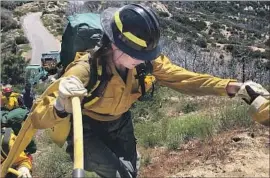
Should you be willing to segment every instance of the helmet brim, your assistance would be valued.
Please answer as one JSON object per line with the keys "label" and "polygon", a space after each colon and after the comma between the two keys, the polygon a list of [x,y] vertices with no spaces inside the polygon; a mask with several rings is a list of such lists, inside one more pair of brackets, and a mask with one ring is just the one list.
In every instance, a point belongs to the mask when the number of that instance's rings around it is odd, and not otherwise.
{"label": "helmet brim", "polygon": [[158,46],[152,50],[146,51],[139,51],[127,46],[127,45],[118,38],[114,36],[112,29],[113,15],[114,17],[115,12],[119,10],[119,8],[108,8],[102,12],[100,17],[101,19],[101,25],[105,34],[107,35],[111,42],[115,44],[120,50],[132,57],[136,59],[147,61],[150,61],[155,59],[160,55],[161,51],[161,49],[160,44],[156,45]]}

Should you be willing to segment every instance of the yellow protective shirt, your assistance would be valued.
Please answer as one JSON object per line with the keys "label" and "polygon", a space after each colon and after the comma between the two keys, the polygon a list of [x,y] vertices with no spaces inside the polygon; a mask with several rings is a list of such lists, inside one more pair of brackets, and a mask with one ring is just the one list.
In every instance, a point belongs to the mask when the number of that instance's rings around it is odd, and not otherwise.
{"label": "yellow protective shirt", "polygon": [[261,96],[259,96],[253,101],[249,110],[250,115],[252,116],[253,120],[258,122],[266,126],[270,126],[270,111],[269,109],[270,105],[270,101]]}
{"label": "yellow protective shirt", "polygon": [[[32,168],[32,164],[30,160],[25,153],[26,152],[21,152],[21,153],[17,158],[13,164],[12,167],[16,168],[23,167],[21,166],[27,167],[30,171]],[[15,141],[16,137],[12,132],[11,135],[9,143],[9,148],[10,150],[13,145]],[[1,165],[3,161],[4,162],[5,159],[4,159],[1,154]],[[2,144],[2,141],[1,142]]]}
{"label": "yellow protective shirt", "polygon": [[[113,63],[108,59],[108,66],[111,70],[113,75],[111,79],[108,83],[103,96],[95,103],[88,107],[84,107],[82,113],[96,120],[107,121],[118,119],[122,114],[129,110],[131,106],[141,95],[141,91],[139,83],[137,79],[135,79],[136,69],[128,70],[126,81],[124,81],[118,73]],[[162,55],[160,57],[153,61],[153,74],[158,82],[162,85],[169,87],[182,93],[193,95],[212,95],[227,96],[226,87],[228,83],[236,80],[218,78],[207,74],[201,74],[188,71],[181,67],[172,64],[166,56]],[[58,95],[58,87],[61,79],[59,79],[49,86],[39,99],[37,99],[33,106],[29,116],[32,121],[34,128],[41,129],[54,127],[53,130],[59,137],[58,133],[62,133],[63,137],[67,137],[68,131],[57,131],[56,127],[63,128],[60,123],[65,122],[65,129],[68,124],[68,120],[63,118],[58,117],[53,106],[56,98]],[[86,88],[88,84],[90,73],[90,68],[88,60],[89,54],[86,54],[76,61],[71,63],[66,70],[65,74],[62,76],[69,76],[73,75],[79,78],[83,83]],[[147,82],[146,90],[150,89],[152,85]]]}
{"label": "yellow protective shirt", "polygon": [[6,109],[11,110],[18,107],[19,106],[18,101],[18,99],[17,99],[19,95],[18,93],[11,93],[11,95],[7,98],[6,96],[2,95],[1,103],[1,107],[5,107]]}

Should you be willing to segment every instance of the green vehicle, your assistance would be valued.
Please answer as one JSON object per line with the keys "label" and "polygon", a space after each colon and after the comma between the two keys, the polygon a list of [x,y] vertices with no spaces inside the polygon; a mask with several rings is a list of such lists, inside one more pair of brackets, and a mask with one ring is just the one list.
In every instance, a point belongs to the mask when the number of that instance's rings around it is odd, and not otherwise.
{"label": "green vehicle", "polygon": [[42,66],[45,70],[51,74],[56,74],[57,70],[57,66],[60,61],[60,55],[59,51],[51,51],[47,53],[43,53],[41,57],[41,60]]}
{"label": "green vehicle", "polygon": [[32,65],[28,65],[26,68],[25,78],[27,82],[32,83],[30,84],[35,85],[41,81],[45,81],[48,77],[48,72],[41,66],[37,64],[38,65],[34,64]]}

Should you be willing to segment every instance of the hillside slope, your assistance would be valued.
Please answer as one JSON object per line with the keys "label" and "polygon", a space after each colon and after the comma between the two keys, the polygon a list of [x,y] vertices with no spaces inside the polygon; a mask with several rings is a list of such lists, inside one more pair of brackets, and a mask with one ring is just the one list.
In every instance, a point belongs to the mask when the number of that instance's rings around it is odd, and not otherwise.
{"label": "hillside slope", "polygon": [[141,177],[159,177],[163,176],[170,177],[270,177],[269,164],[269,151],[270,145],[269,134],[269,130],[261,127],[254,130],[246,129],[234,130],[220,134],[212,139],[202,142],[197,140],[191,141],[183,145],[176,151],[169,151],[165,149],[160,149],[160,148],[144,150],[144,155],[151,154],[151,160],[148,166],[144,167],[140,173]]}

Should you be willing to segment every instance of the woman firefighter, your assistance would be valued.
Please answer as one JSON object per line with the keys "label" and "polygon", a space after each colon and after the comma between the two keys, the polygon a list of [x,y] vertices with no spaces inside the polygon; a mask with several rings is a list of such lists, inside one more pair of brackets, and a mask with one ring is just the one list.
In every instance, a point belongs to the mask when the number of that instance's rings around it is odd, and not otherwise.
{"label": "woman firefighter", "polygon": [[[72,138],[73,134],[69,131],[72,126],[70,121],[72,113],[71,97],[77,96],[81,98],[82,104],[84,144],[84,168],[88,171],[93,171],[102,177],[136,177],[138,170],[136,143],[131,114],[129,110],[132,104],[141,96],[144,89],[148,91],[151,87],[154,79],[160,84],[185,94],[200,95],[235,96],[242,84],[232,79],[222,79],[206,74],[195,73],[173,64],[165,55],[161,54],[161,47],[159,43],[160,37],[160,28],[159,21],[156,15],[150,8],[136,4],[130,4],[119,8],[108,8],[101,15],[101,23],[104,33],[101,42],[101,46],[97,51],[83,55],[70,64],[61,78],[53,83],[45,92],[34,104],[28,118],[32,123],[35,128],[52,128],[55,132],[60,126],[62,139],[58,139],[58,144],[61,145],[67,140],[68,144],[67,152],[72,156],[73,144]],[[151,63],[153,78],[148,79],[143,87],[139,81],[140,77],[138,73],[137,66],[145,63]]]}

